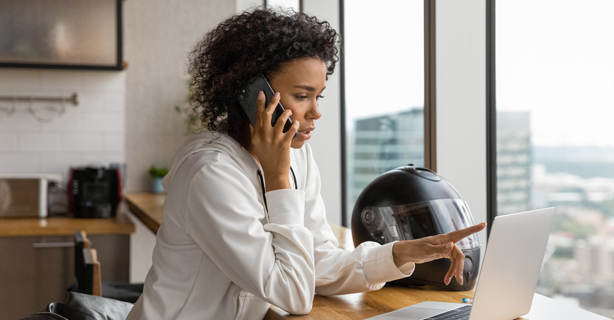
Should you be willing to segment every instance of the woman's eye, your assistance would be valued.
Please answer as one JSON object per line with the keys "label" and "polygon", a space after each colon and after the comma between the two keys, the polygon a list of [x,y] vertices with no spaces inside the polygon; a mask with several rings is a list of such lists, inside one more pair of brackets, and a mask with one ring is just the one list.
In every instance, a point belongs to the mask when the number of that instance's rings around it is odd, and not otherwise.
{"label": "woman's eye", "polygon": [[[309,97],[307,96],[296,96],[297,100],[302,101],[306,100]],[[316,98],[316,100],[318,100],[322,98],[323,98],[325,97],[321,95],[317,95]]]}

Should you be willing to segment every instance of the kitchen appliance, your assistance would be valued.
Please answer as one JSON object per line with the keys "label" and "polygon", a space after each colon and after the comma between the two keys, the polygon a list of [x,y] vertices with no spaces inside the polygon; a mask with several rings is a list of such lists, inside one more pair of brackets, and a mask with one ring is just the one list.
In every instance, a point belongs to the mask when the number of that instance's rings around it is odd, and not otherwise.
{"label": "kitchen appliance", "polygon": [[6,176],[0,176],[0,218],[29,218],[36,217],[45,218],[47,215],[47,191],[48,181],[46,177],[34,175],[8,175]]}
{"label": "kitchen appliance", "polygon": [[121,200],[121,176],[118,168],[109,169],[102,167],[80,167],[70,169],[68,185],[67,188],[69,209],[73,216],[79,218],[106,218],[115,217],[118,205]]}

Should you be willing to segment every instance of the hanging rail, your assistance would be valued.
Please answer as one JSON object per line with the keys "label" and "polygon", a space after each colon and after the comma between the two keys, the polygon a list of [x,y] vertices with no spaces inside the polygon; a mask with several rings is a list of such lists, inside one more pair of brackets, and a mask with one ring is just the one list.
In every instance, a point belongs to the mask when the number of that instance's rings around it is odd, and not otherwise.
{"label": "hanging rail", "polygon": [[78,93],[74,93],[69,97],[49,97],[23,96],[14,95],[10,96],[0,96],[0,101],[24,102],[34,102],[38,101],[47,102],[59,102],[63,103],[68,102],[74,105],[78,105],[79,101]]}

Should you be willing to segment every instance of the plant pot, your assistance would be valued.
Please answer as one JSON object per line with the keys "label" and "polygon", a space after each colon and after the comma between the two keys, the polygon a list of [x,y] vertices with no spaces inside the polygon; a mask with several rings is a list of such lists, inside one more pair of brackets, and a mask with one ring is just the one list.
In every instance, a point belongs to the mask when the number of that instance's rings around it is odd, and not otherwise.
{"label": "plant pot", "polygon": [[165,191],[161,183],[161,182],[163,178],[152,178],[151,182],[151,186],[152,192],[157,193],[164,193]]}

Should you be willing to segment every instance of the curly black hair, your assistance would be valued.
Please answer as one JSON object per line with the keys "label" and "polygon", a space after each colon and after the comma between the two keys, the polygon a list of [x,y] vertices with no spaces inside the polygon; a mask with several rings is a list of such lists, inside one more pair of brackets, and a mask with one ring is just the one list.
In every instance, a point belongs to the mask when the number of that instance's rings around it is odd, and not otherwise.
{"label": "curly black hair", "polygon": [[325,63],[327,70],[327,77],[333,73],[338,59],[340,36],[326,21],[320,21],[316,17],[297,12],[266,9],[257,9],[250,12],[245,12],[230,17],[205,34],[204,38],[197,43],[189,55],[190,64],[188,69],[191,85],[192,110],[198,114],[201,122],[200,127],[213,131],[226,133],[248,150],[251,144],[251,135],[249,129],[249,121],[239,104],[237,98],[242,90],[249,85],[250,80],[261,74],[270,79],[283,68],[285,64],[295,59],[308,58],[318,58]]}

